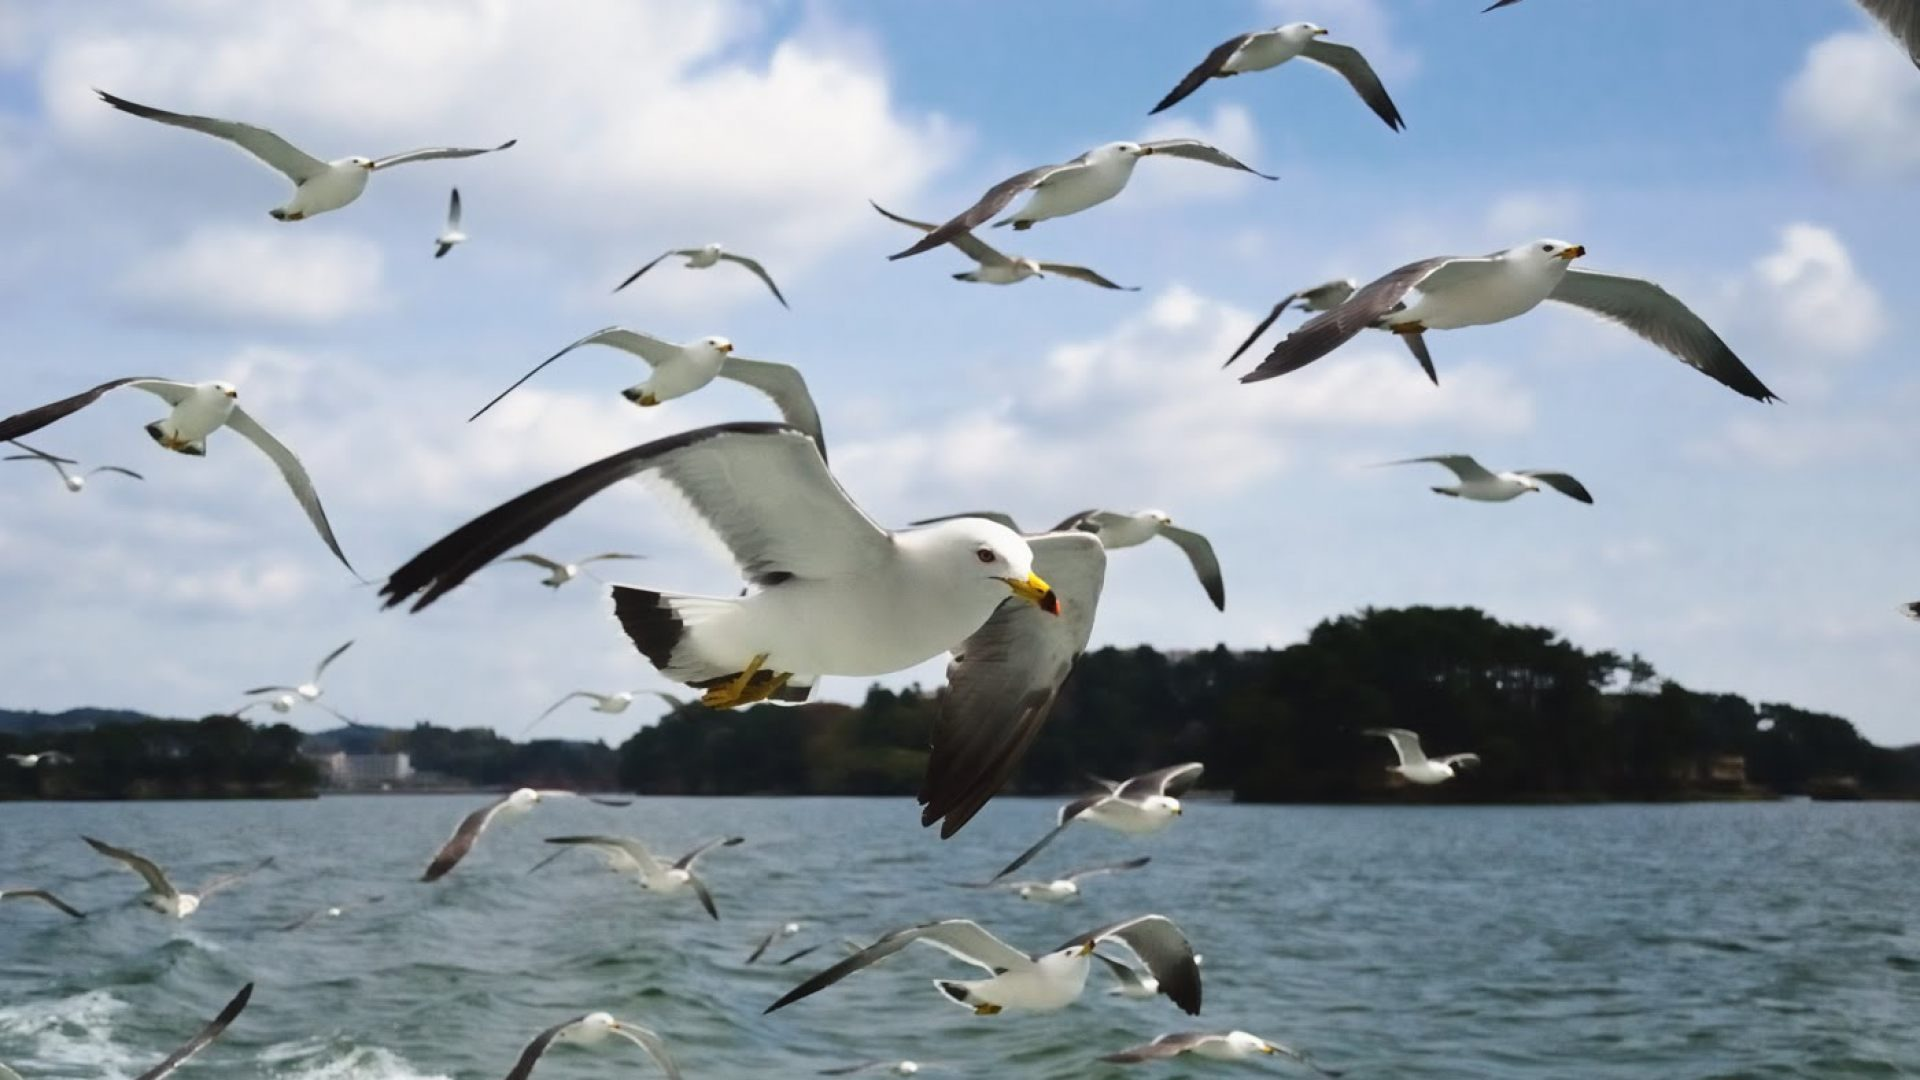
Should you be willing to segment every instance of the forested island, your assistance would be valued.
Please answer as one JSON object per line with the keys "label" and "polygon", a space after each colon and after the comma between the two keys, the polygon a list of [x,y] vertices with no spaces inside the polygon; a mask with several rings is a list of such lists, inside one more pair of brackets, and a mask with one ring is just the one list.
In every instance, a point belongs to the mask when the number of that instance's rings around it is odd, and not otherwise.
{"label": "forested island", "polygon": [[[1695,692],[1663,678],[1641,657],[1579,649],[1549,629],[1502,623],[1473,608],[1367,610],[1322,622],[1303,643],[1276,650],[1162,653],[1149,648],[1104,648],[1085,655],[1007,791],[1041,795],[1079,790],[1087,775],[1120,776],[1187,759],[1207,764],[1203,786],[1249,802],[1346,802],[1412,798],[1448,802],[1659,800],[1804,795],[1829,798],[1920,797],[1920,747],[1889,749],[1870,744],[1844,718],[1732,695]],[[917,789],[940,692],[874,688],[859,706],[830,703],[717,712],[689,704],[616,748],[557,739],[517,743],[480,728],[343,729],[305,738],[307,750],[406,754],[427,774],[488,789],[519,785],[666,794],[913,794]],[[119,797],[294,792],[314,783],[297,732],[283,724],[257,728],[228,716],[188,722],[112,721],[25,736],[0,712],[0,754],[58,749],[76,759],[57,770],[0,767],[0,797]],[[1476,752],[1483,765],[1440,787],[1404,791],[1385,770],[1394,759],[1386,741],[1360,734],[1372,727],[1406,727],[1420,732],[1430,753]]]}

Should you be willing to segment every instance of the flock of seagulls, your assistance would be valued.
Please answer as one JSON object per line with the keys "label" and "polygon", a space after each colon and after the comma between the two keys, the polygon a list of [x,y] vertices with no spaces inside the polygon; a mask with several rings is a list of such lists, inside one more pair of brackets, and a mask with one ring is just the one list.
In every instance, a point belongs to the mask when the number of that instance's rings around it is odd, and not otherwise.
{"label": "flock of seagulls", "polygon": [[[547,572],[540,584],[556,590],[598,563],[642,557],[614,551],[567,563],[516,549],[610,485],[646,475],[668,486],[721,539],[748,587],[738,596],[714,597],[621,585],[610,587],[616,621],[642,657],[668,679],[694,689],[708,709],[807,700],[822,678],[884,676],[950,653],[945,691],[919,798],[922,823],[952,837],[1002,788],[1036,735],[1089,639],[1106,579],[1107,553],[1163,537],[1184,552],[1212,605],[1225,609],[1224,579],[1210,542],[1159,511],[1082,510],[1035,534],[994,510],[948,514],[890,530],[865,512],[829,470],[822,419],[797,367],[738,357],[724,336],[675,344],[626,327],[605,327],[554,353],[468,419],[480,417],[547,365],[587,345],[609,346],[645,362],[650,376],[621,394],[638,407],[657,407],[726,377],[768,396],[783,421],[735,421],[675,433],[586,464],[481,514],[423,549],[381,583],[383,603],[422,612],[488,565],[516,560]],[[1432,382],[1439,382],[1426,334],[1506,322],[1553,300],[1615,323],[1743,396],[1766,403],[1777,397],[1704,320],[1654,281],[1576,268],[1584,245],[1542,238],[1487,255],[1423,257],[1364,284],[1344,278],[1286,294],[1226,361],[1230,366],[1291,308],[1308,313],[1240,382],[1270,381],[1326,357],[1368,329],[1398,336]],[[1038,953],[1012,947],[970,919],[945,919],[892,929],[796,986],[766,1009],[789,1007],[920,942],[984,971],[984,978],[936,980],[939,996],[978,1015],[1061,1010],[1081,997],[1096,962],[1113,973],[1118,996],[1164,996],[1191,1016],[1202,1008],[1200,957],[1171,917],[1151,912],[1105,925]],[[1085,266],[1005,254],[974,234],[990,224],[1023,231],[1119,197],[1144,157],[1178,158],[1277,180],[1198,138],[1107,142],[1067,161],[1029,168],[991,186],[971,205],[939,223],[873,210],[920,235],[894,261],[949,245],[974,265],[955,279],[1001,286],[1055,275],[1115,291],[1129,290]],[[169,408],[145,430],[165,450],[203,458],[213,433],[230,428],[273,462],[331,555],[353,572],[301,461],[240,406],[234,384],[123,377],[0,420],[0,439],[20,449],[4,459],[51,466],[71,493],[102,472],[142,479],[120,465],[80,471],[77,462],[17,442],[125,387],[146,391]],[[316,158],[262,126],[153,108],[99,90],[100,101],[131,116],[223,139],[287,177],[294,192],[270,217],[292,223],[353,204],[378,170],[413,162],[478,157],[515,146],[426,148],[382,157]],[[1026,881],[1009,878],[1077,823],[1143,836],[1170,827],[1203,766],[1186,762],[1116,782],[1060,807],[1051,829],[982,887],[1040,903],[1073,900],[1085,879],[1147,867],[1145,856]],[[1391,130],[1406,120],[1365,57],[1311,22],[1240,34],[1218,45],[1150,110],[1166,111],[1212,82],[1305,60],[1338,73]],[[553,836],[554,858],[583,847],[652,894],[692,893],[714,920],[720,911],[695,862],[743,838],[721,836],[668,863],[632,836]],[[1239,1031],[1170,1033],[1101,1059],[1127,1065],[1184,1057],[1228,1061],[1275,1055],[1334,1076],[1288,1046]],[[1492,472],[1464,453],[1392,461],[1441,465],[1458,479],[1436,493],[1499,503],[1546,487],[1591,504],[1588,488],[1563,471]],[[525,1047],[507,1080],[527,1080],[551,1045],[621,1039],[637,1045],[670,1077],[680,1074],[658,1034],[595,1011],[541,1030]],[[142,877],[140,904],[179,920],[272,860],[182,893],[151,859],[86,836],[87,845]],[[436,882],[462,863],[487,831],[565,793],[519,788],[465,816],[420,878]],[[1412,784],[1443,784],[1480,760],[1470,752],[1428,758],[1416,733],[1400,728],[1367,731],[1390,742],[1398,761],[1389,770]],[[763,263],[715,244],[665,250],[614,287],[620,292],[671,257],[696,270],[728,263],[755,275],[784,308],[788,302]],[[325,656],[306,683],[255,687],[243,709],[320,706],[322,677],[351,641]],[[1920,66],[1920,2],[1860,0],[1915,56]],[[207,1028],[143,1079],[162,1077],[213,1040],[246,1007],[250,985]],[[557,700],[535,723],[573,700],[618,715],[636,694],[580,691]],[[457,188],[434,246],[436,260],[467,240]],[[0,890],[0,901],[36,901],[76,919],[86,915],[42,888]],[[832,1076],[884,1070],[910,1076],[929,1065],[877,1060],[826,1070]],[[802,926],[778,924],[747,957],[752,964]],[[59,754],[9,755],[20,769],[60,764]]]}

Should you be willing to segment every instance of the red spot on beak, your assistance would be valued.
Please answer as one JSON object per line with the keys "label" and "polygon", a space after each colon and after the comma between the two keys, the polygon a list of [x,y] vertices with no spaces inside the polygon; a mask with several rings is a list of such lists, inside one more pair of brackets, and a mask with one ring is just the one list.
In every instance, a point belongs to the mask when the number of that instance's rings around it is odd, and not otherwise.
{"label": "red spot on beak", "polygon": [[1056,592],[1050,589],[1044,594],[1039,603],[1040,609],[1048,614],[1057,616],[1061,614],[1061,604]]}

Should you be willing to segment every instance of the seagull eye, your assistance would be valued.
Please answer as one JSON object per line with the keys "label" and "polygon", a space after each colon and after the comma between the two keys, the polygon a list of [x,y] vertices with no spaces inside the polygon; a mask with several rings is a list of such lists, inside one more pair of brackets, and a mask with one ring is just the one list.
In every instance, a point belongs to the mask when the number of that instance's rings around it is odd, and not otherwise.
{"label": "seagull eye", "polygon": [[1553,246],[1549,244],[1543,244],[1540,249],[1544,252],[1551,253],[1553,250]]}
{"label": "seagull eye", "polygon": [[989,549],[985,548],[981,548],[976,551],[976,557],[978,561],[984,564],[994,562],[996,558],[995,554]]}

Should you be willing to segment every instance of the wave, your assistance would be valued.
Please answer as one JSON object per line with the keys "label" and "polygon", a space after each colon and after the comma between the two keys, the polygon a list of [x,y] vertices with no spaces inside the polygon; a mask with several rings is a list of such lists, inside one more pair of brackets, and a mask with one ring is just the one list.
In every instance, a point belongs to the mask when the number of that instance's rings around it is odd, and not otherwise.
{"label": "wave", "polygon": [[268,1068],[264,1075],[274,1080],[453,1080],[448,1074],[421,1072],[400,1055],[382,1047],[356,1046],[339,1039],[307,1039],[273,1046],[261,1052],[257,1060]]}
{"label": "wave", "polygon": [[152,1066],[142,1054],[115,1043],[115,1020],[131,1007],[105,990],[93,990],[71,997],[0,1007],[0,1046],[5,1046],[14,1066],[27,1069],[73,1069],[104,1078],[131,1075],[128,1070]]}

